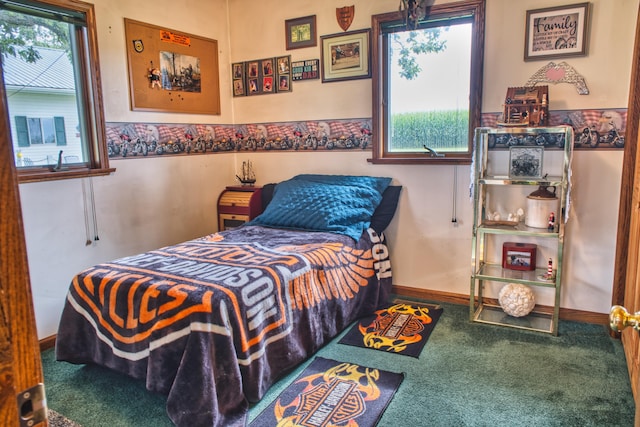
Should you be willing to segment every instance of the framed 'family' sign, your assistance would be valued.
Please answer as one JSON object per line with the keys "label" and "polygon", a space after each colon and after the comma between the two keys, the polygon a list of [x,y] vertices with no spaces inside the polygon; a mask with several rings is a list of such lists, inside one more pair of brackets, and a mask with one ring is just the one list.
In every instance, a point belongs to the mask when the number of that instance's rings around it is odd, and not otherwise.
{"label": "framed 'family' sign", "polygon": [[524,60],[546,59],[558,57],[579,56],[586,56],[587,49],[590,3],[575,4],[527,11],[526,16],[525,51]]}

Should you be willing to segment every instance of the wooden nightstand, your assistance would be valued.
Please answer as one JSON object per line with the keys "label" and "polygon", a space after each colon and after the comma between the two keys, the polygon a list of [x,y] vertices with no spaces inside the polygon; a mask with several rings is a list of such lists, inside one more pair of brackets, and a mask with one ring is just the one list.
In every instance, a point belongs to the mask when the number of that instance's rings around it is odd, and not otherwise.
{"label": "wooden nightstand", "polygon": [[262,191],[262,187],[236,186],[228,186],[219,196],[217,205],[218,215],[218,230],[221,231],[237,227],[254,218],[262,212],[262,202],[261,197]]}

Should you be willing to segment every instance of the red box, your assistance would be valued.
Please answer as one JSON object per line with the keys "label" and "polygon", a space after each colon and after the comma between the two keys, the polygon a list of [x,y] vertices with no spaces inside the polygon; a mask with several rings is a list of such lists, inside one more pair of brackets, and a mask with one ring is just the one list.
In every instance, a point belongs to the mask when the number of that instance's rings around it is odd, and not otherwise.
{"label": "red box", "polygon": [[507,269],[518,270],[535,270],[536,266],[536,256],[537,248],[535,244],[508,242],[503,243],[502,263],[502,267]]}

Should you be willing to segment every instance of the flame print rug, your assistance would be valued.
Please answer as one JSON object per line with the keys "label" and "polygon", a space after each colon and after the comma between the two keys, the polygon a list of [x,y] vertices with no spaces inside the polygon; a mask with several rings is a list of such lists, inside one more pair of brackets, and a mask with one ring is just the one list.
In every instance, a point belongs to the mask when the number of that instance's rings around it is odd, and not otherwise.
{"label": "flame print rug", "polygon": [[373,315],[363,318],[352,327],[338,343],[374,349],[411,356],[418,358],[421,352],[442,313],[443,309],[436,305],[421,305],[396,302],[387,307],[376,311]]}
{"label": "flame print rug", "polygon": [[404,378],[403,374],[395,373],[334,360],[316,357],[300,376],[281,393],[275,401],[251,422],[250,427],[275,426],[361,427],[375,426]]}

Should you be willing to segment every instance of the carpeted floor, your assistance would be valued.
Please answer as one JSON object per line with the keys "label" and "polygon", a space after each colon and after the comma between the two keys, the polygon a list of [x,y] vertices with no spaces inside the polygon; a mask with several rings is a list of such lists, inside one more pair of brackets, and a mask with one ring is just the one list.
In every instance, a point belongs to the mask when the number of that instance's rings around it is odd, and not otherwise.
{"label": "carpeted floor", "polygon": [[[609,337],[605,326],[566,322],[560,322],[558,337],[537,333],[472,323],[468,319],[468,306],[443,304],[444,311],[419,358],[415,358],[368,349],[338,344],[339,336],[318,352],[318,356],[346,362],[364,364],[393,372],[404,372],[405,378],[380,420],[379,426],[409,425],[416,426],[633,426],[635,409],[621,342]],[[48,406],[86,427],[159,427],[172,425],[164,411],[165,397],[145,391],[143,383],[95,366],[77,366],[55,361],[52,349],[42,354]],[[249,420],[255,418],[309,364],[310,359],[272,387],[263,400],[250,409]]]}
{"label": "carpeted floor", "polygon": [[47,416],[49,425],[49,427],[83,427],[53,410],[49,409],[47,412]]}

